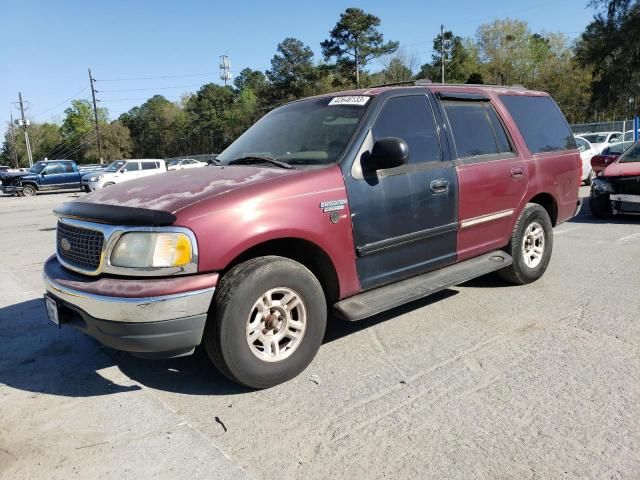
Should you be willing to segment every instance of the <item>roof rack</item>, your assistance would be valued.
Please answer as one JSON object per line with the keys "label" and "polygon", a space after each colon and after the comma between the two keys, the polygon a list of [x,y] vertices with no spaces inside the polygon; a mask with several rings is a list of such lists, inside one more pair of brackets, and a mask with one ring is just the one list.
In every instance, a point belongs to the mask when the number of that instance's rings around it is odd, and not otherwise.
{"label": "roof rack", "polygon": [[522,85],[517,84],[513,85],[505,85],[483,84],[450,83],[435,83],[428,79],[419,79],[415,80],[412,80],[388,83],[375,85],[367,88],[375,88],[399,86],[422,86],[426,85],[449,86],[476,87],[502,88],[503,89],[519,89],[523,90],[527,88]]}

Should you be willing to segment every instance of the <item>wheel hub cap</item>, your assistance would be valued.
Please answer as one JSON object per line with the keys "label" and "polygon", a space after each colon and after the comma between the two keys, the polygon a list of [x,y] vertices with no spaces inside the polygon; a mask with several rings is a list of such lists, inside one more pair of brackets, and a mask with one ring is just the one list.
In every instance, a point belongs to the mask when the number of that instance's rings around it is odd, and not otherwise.
{"label": "wheel hub cap", "polygon": [[305,334],[307,318],[306,308],[299,294],[293,290],[285,287],[279,287],[267,291],[254,303],[246,325],[246,338],[251,351],[255,356],[264,361],[275,362],[288,358],[299,346]]}
{"label": "wheel hub cap", "polygon": [[542,226],[539,222],[532,222],[526,229],[523,237],[522,248],[523,257],[526,265],[530,268],[534,268],[538,266],[542,260],[545,246],[545,241],[544,230]]}

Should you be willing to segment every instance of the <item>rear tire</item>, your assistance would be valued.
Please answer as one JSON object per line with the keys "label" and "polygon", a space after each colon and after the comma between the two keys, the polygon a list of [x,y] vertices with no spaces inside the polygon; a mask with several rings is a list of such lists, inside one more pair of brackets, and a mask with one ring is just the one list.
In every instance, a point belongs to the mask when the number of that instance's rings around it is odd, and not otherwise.
{"label": "rear tire", "polygon": [[203,338],[203,342],[210,359],[221,373],[231,380],[245,386],[258,389],[267,388],[284,382],[298,375],[310,364],[320,347],[324,336],[327,317],[326,301],[319,281],[304,265],[286,258],[275,256],[266,256],[251,259],[232,268],[221,280],[217,288]]}
{"label": "rear tire", "polygon": [[513,259],[513,264],[497,272],[503,279],[513,284],[522,285],[536,281],[543,275],[547,268],[551,257],[553,246],[553,236],[552,223],[546,210],[539,204],[527,203],[514,227],[511,239],[506,249]]}
{"label": "rear tire", "polygon": [[23,186],[22,192],[23,196],[28,197],[32,197],[36,195],[37,191],[35,187],[31,185],[28,184]]}
{"label": "rear tire", "polygon": [[597,196],[591,195],[589,200],[591,214],[595,217],[604,219],[609,218],[613,215],[613,212],[608,193],[603,195],[599,195]]}

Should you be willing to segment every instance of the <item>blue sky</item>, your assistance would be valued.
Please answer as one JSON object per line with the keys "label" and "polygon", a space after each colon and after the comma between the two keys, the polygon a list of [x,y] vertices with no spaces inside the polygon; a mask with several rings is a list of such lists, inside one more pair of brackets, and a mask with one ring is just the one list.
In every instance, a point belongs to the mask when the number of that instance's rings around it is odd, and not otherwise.
{"label": "blue sky", "polygon": [[[172,100],[204,83],[218,80],[218,56],[225,53],[229,54],[234,74],[246,66],[256,69],[267,70],[278,43],[287,36],[297,37],[309,45],[320,59],[320,44],[346,7],[359,7],[382,18],[381,30],[387,39],[398,40],[407,50],[415,53],[423,63],[430,59],[432,40],[442,23],[460,36],[473,36],[479,25],[497,18],[516,18],[528,21],[533,31],[562,31],[572,38],[578,35],[591,20],[594,12],[586,6],[588,0],[525,0],[521,1],[491,0],[409,1],[403,2],[323,0],[319,2],[289,1],[254,2],[238,0],[232,2],[175,0],[90,2],[84,1],[0,0],[0,107],[0,122],[8,121],[10,111],[17,115],[14,105],[19,90],[29,103],[29,117],[36,121],[59,120],[70,96],[89,96],[87,66],[92,68],[102,106],[107,107],[112,118],[158,92]],[[188,75],[195,73],[207,75],[115,81],[111,79]],[[380,67],[372,64],[372,71]]]}

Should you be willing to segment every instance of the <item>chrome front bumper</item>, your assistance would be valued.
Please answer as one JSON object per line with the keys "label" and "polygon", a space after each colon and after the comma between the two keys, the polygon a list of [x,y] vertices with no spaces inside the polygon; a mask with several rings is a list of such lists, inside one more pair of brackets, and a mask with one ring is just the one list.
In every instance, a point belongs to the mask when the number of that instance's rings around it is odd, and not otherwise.
{"label": "chrome front bumper", "polygon": [[132,323],[143,323],[164,321],[199,315],[207,313],[213,297],[215,287],[200,290],[153,297],[129,298],[98,295],[60,285],[43,272],[43,278],[47,293],[58,299],[82,310],[92,317],[103,320]]}

